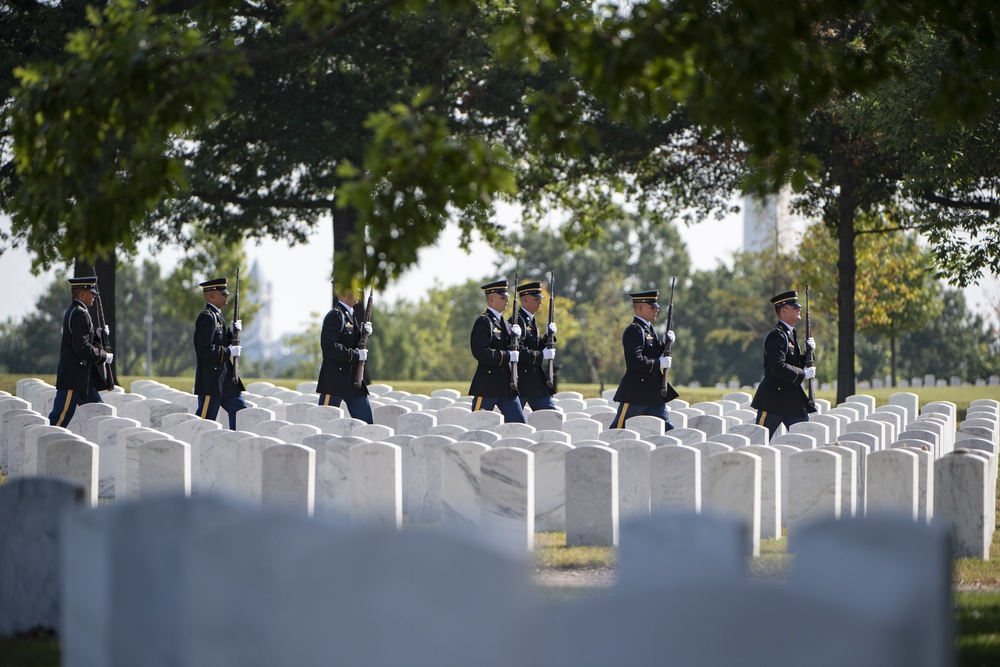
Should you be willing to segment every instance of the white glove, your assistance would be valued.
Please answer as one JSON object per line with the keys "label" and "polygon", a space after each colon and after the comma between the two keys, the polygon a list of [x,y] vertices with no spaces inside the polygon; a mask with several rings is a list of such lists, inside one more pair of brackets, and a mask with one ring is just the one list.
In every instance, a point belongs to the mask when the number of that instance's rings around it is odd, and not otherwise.
{"label": "white glove", "polygon": [[509,356],[510,362],[517,363],[519,359],[519,351],[515,350],[509,352]]}
{"label": "white glove", "polygon": [[555,334],[557,333],[557,329],[556,324],[555,322],[551,322],[547,324],[547,329],[550,334]]}
{"label": "white glove", "polygon": [[242,321],[241,319],[237,319],[234,323],[234,327],[235,331],[240,332],[242,331]]}
{"label": "white glove", "polygon": [[806,380],[812,379],[816,376],[816,371],[815,367],[806,367],[804,370],[804,376]]}
{"label": "white glove", "polygon": [[675,335],[673,331],[669,329],[666,333],[667,338],[671,344],[675,341]]}
{"label": "white glove", "polygon": [[107,353],[106,363],[110,364],[112,363],[114,358],[114,354],[110,352]]}
{"label": "white glove", "polygon": [[545,348],[542,352],[543,360],[550,360],[554,359],[555,355],[555,348]]}
{"label": "white glove", "polygon": [[366,361],[368,356],[368,349],[359,348],[355,350],[359,361]]}
{"label": "white glove", "polygon": [[670,368],[672,364],[672,357],[668,356],[659,357],[659,361],[661,370],[665,370]]}
{"label": "white glove", "polygon": [[371,322],[364,322],[362,325],[362,330],[365,334],[370,336],[373,332],[373,328]]}
{"label": "white glove", "polygon": [[241,346],[233,345],[228,348],[231,354],[231,357],[239,357],[241,353]]}
{"label": "white glove", "polygon": [[815,340],[812,336],[806,339],[806,347],[807,351],[812,351],[816,349],[816,345]]}
{"label": "white glove", "polygon": [[105,325],[103,328],[104,332],[107,337],[110,337],[110,333],[111,331],[109,325]]}
{"label": "white glove", "polygon": [[522,332],[520,326],[516,324],[514,324],[511,328],[512,335],[515,337],[520,337]]}

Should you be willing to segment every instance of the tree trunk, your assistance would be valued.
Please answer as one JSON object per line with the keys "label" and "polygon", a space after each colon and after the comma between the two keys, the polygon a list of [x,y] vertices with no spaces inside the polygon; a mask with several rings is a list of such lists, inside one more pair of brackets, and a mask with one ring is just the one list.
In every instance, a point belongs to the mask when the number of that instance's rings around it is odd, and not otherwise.
{"label": "tree trunk", "polygon": [[[331,264],[331,278],[335,272],[337,257],[346,254],[349,249],[346,241],[357,230],[358,218],[357,210],[353,208],[334,208],[332,212],[333,244],[333,258]],[[332,294],[336,294],[336,286],[331,286]]]}
{"label": "tree trunk", "polygon": [[[96,259],[76,258],[74,266],[74,276],[83,276],[96,275],[98,288],[104,313],[105,322],[111,330],[110,342],[113,350],[115,350],[116,332],[116,271],[117,261],[115,253],[111,253],[110,257],[103,257]],[[117,381],[117,364],[113,362],[112,367]],[[95,329],[97,324],[95,318]]]}
{"label": "tree trunk", "polygon": [[845,402],[846,398],[855,393],[855,331],[856,325],[855,302],[856,280],[855,235],[854,225],[855,209],[853,193],[849,186],[842,183],[838,201],[839,205],[838,239],[839,245],[838,274],[838,369],[837,404]]}

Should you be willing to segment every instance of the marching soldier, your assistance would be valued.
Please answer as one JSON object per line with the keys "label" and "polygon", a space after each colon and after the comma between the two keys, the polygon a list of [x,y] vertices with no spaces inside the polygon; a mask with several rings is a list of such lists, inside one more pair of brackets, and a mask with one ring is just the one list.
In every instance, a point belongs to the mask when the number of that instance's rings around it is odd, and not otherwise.
{"label": "marching soldier", "polygon": [[317,385],[320,405],[340,406],[344,402],[351,417],[364,421],[369,424],[373,423],[373,415],[368,396],[367,377],[358,388],[354,385],[359,361],[367,361],[368,349],[358,348],[362,334],[372,335],[372,326],[370,322],[363,322],[359,325],[356,310],[358,296],[350,289],[340,296],[334,295],[337,302],[324,318],[321,334],[321,344],[323,359]]}
{"label": "marching soldier", "polygon": [[49,415],[50,425],[66,427],[74,415],[77,405],[103,401],[92,377],[92,371],[97,364],[112,363],[114,354],[104,350],[99,344],[88,308],[94,304],[96,293],[96,276],[69,278],[73,301],[64,315],[59,364],[58,363],[56,386],[57,391],[52,411]]}
{"label": "marching soldier", "polygon": [[523,283],[517,289],[520,306],[517,313],[511,316],[511,323],[519,325],[522,332],[518,370],[518,395],[522,409],[527,404],[533,410],[556,409],[552,396],[554,390],[548,387],[546,375],[543,366],[543,362],[554,358],[555,350],[547,348],[550,337],[555,340],[556,326],[554,322],[548,323],[545,335],[539,336],[535,315],[542,302],[541,281]]}
{"label": "marching soldier", "polygon": [[[622,342],[626,365],[626,370],[613,400],[620,403],[611,428],[624,428],[625,421],[633,416],[650,415],[664,420],[667,432],[674,428],[669,418],[666,403],[677,397],[676,391],[667,383],[667,396],[662,395],[664,372],[671,367],[672,357],[664,355],[664,347],[651,326],[659,311],[658,289],[630,293],[635,315],[633,320],[625,329],[622,336]],[[672,344],[675,338],[673,331],[668,331],[667,336]]]}
{"label": "marching soldier", "polygon": [[228,330],[221,310],[228,302],[230,293],[227,288],[227,278],[222,277],[200,283],[207,304],[196,319],[193,341],[197,360],[194,391],[198,398],[197,416],[215,421],[220,407],[227,412],[231,429],[236,431],[236,412],[249,406],[241,394],[245,389],[242,382],[235,374],[233,360],[241,355],[241,346],[233,344],[235,335],[242,330],[242,321],[236,320]]}
{"label": "marching soldier", "polygon": [[511,325],[502,315],[509,300],[508,281],[504,279],[481,286],[486,298],[487,310],[475,320],[470,338],[471,351],[478,364],[469,392],[473,398],[472,411],[500,408],[506,422],[525,422],[522,408],[512,381],[511,366],[519,363],[519,350],[510,350],[512,337],[519,337],[521,333],[520,325]]}
{"label": "marching soldier", "polygon": [[[779,425],[784,424],[787,428],[795,423],[807,421],[809,412],[816,410],[810,408],[808,398],[802,387],[803,381],[815,377],[815,367],[806,367],[805,357],[800,350],[794,326],[801,317],[801,306],[797,299],[797,291],[791,290],[777,295],[770,299],[779,320],[766,337],[764,343],[764,373],[750,406],[758,411],[755,423],[766,427],[773,437]],[[815,350],[815,340],[809,337],[806,342],[807,350]]]}

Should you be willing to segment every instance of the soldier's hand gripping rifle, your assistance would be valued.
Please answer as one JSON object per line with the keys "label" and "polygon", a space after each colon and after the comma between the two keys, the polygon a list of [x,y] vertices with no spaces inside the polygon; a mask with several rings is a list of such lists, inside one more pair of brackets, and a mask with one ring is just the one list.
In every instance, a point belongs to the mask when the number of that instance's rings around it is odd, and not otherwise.
{"label": "soldier's hand gripping rifle", "polygon": [[[367,349],[369,337],[364,324],[371,322],[373,303],[374,286],[373,284],[368,296],[359,344],[359,349]],[[361,359],[358,364],[353,384],[357,388],[361,388],[364,381],[364,373],[366,361]]]}
{"label": "soldier's hand gripping rifle", "polygon": [[[550,275],[549,287],[550,297],[548,320],[549,329],[554,321],[554,301],[555,297],[554,286],[555,282],[554,275],[554,271]],[[550,358],[547,362],[546,383],[549,389],[554,389],[555,385],[554,364],[554,359]],[[555,350],[555,336],[550,330],[548,332],[547,348]]]}
{"label": "soldier's hand gripping rifle", "polygon": [[[518,361],[511,361],[510,366],[511,378],[510,387],[514,394],[518,394]],[[518,318],[517,293],[518,277],[517,271],[515,274],[513,303],[512,316],[513,326],[517,326]],[[512,329],[510,341],[509,351],[514,352],[519,351],[519,336],[515,335]]]}
{"label": "soldier's hand gripping rifle", "polygon": [[[95,302],[98,319],[98,335],[99,343],[104,350],[109,353],[113,353],[109,336],[104,313],[102,300],[95,284]],[[115,386],[115,381],[113,373],[112,364],[108,362],[104,362],[99,374],[106,384],[106,390],[113,390]],[[97,272],[95,266],[94,271],[95,276]]]}
{"label": "soldier's hand gripping rifle", "polygon": [[[664,331],[663,350],[662,356],[670,356],[671,342],[669,335],[672,327],[674,292],[676,277],[671,277],[671,292],[667,312],[666,326]],[[668,369],[664,369],[663,374],[661,390],[661,397],[668,398],[669,393],[668,374]]]}
{"label": "soldier's hand gripping rifle", "polygon": [[[809,342],[811,335],[811,323],[809,301],[809,288],[807,283],[805,294],[805,320],[806,350],[805,361],[806,367],[812,367],[815,365],[814,354],[814,350],[810,347]],[[814,387],[815,377],[807,379],[807,393],[810,412],[815,410],[815,392]]]}
{"label": "soldier's hand gripping rifle", "polygon": [[[240,346],[240,331],[235,324],[240,321],[240,300],[239,283],[240,283],[239,270],[237,267],[235,295],[234,304],[234,316],[232,328],[232,338],[231,345]],[[239,364],[239,356],[232,358],[234,372],[232,381],[234,385],[240,385],[238,362]]]}

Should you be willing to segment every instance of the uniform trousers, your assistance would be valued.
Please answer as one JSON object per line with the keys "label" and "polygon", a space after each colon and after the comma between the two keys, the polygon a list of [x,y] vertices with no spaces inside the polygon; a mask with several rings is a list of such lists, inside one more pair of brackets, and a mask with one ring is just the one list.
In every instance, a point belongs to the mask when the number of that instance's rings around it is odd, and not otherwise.
{"label": "uniform trousers", "polygon": [[610,428],[626,428],[624,424],[627,419],[635,416],[648,415],[660,418],[665,421],[665,431],[671,431],[674,427],[668,416],[668,410],[665,404],[657,405],[641,405],[630,403],[620,403]]}
{"label": "uniform trousers", "polygon": [[472,411],[484,410],[489,411],[495,407],[499,408],[504,417],[504,423],[514,422],[519,423],[525,423],[525,419],[520,401],[517,397],[492,398],[477,396],[473,398]]}
{"label": "uniform trousers", "polygon": [[793,424],[808,421],[808,416],[803,409],[803,414],[791,416],[785,415],[781,415],[766,411],[758,410],[755,423],[768,429],[770,437],[774,436],[776,431],[781,424],[784,424],[788,430]]}
{"label": "uniform trousers", "polygon": [[322,406],[327,405],[339,407],[343,401],[351,417],[365,422],[369,424],[373,424],[373,412],[367,395],[348,397],[335,396],[330,394],[320,394],[318,405]]}
{"label": "uniform trousers", "polygon": [[92,382],[88,385],[88,393],[82,395],[78,392],[73,390],[57,389],[52,410],[48,417],[50,425],[65,427],[69,424],[75,413],[76,406],[90,403],[103,402],[100,394]]}
{"label": "uniform trousers", "polygon": [[228,415],[231,430],[237,430],[236,425],[236,414],[238,411],[249,407],[242,395],[230,396],[224,397],[218,396],[198,395],[197,416],[205,419],[214,420],[217,418],[220,407],[226,411]]}

